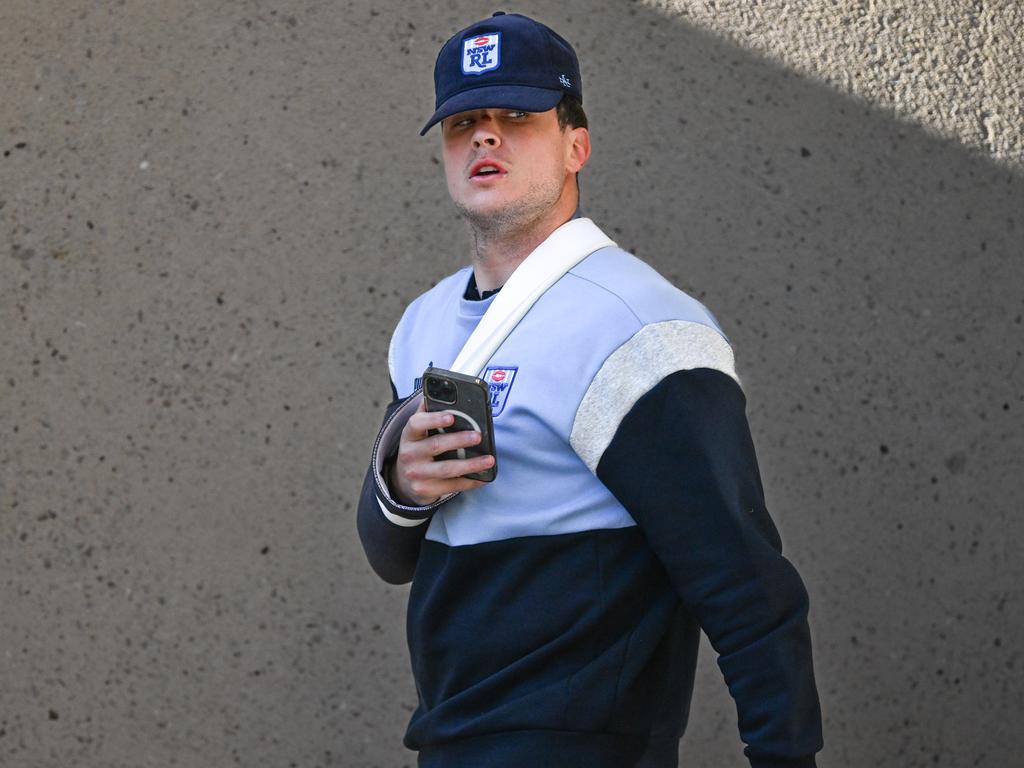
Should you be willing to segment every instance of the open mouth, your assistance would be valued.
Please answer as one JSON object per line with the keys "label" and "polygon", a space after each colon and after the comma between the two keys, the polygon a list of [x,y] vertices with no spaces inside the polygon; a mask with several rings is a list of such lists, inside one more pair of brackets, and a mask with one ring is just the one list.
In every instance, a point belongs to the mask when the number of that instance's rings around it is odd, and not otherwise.
{"label": "open mouth", "polygon": [[470,170],[470,178],[486,178],[500,175],[505,172],[504,168],[496,162],[485,159],[479,161],[472,166]]}

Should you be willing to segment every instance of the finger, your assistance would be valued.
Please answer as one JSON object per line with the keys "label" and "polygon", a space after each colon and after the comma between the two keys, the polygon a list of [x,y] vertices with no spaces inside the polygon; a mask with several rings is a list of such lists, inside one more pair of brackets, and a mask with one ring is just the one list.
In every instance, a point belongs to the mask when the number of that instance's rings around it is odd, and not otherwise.
{"label": "finger", "polygon": [[[484,481],[458,476],[444,479],[424,479],[412,481],[409,487],[417,499],[434,499],[452,493],[473,489],[484,485]],[[482,471],[483,468],[469,471]],[[447,464],[456,462],[443,462]]]}
{"label": "finger", "polygon": [[403,429],[403,439],[413,441],[423,440],[427,437],[430,430],[450,427],[454,422],[454,417],[451,413],[418,411],[411,416]]}
{"label": "finger", "polygon": [[430,436],[421,440],[408,440],[400,443],[397,459],[397,465],[407,476],[420,477],[427,476],[420,470],[416,468],[423,463],[429,467],[435,462],[435,457],[450,451],[456,451],[476,445],[481,441],[482,435],[478,432],[468,430],[451,433],[442,433]]}
{"label": "finger", "polygon": [[459,492],[471,490],[488,484],[483,481],[460,477],[450,481],[452,488],[452,492]]}
{"label": "finger", "polygon": [[446,452],[470,447],[480,443],[482,436],[480,432],[471,430],[442,433],[433,435],[421,442],[430,459]]}
{"label": "finger", "polygon": [[494,466],[495,461],[494,456],[488,454],[464,459],[451,459],[439,461],[432,461],[428,464],[418,465],[412,469],[413,479],[426,480],[447,480],[456,479],[471,473],[482,472]]}

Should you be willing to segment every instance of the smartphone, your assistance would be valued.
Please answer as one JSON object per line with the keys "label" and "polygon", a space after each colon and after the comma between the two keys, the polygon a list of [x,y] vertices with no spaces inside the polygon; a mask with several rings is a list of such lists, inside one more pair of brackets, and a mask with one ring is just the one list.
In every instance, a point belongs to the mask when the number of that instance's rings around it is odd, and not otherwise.
{"label": "smartphone", "polygon": [[[431,434],[468,430],[480,431],[482,438],[478,444],[436,455],[434,460],[460,459],[489,454],[496,457],[489,387],[482,379],[438,368],[428,367],[423,374],[423,394],[427,412],[449,412],[456,418],[450,427],[430,431]],[[497,462],[484,472],[468,473],[465,477],[486,482],[494,481],[497,471]]]}

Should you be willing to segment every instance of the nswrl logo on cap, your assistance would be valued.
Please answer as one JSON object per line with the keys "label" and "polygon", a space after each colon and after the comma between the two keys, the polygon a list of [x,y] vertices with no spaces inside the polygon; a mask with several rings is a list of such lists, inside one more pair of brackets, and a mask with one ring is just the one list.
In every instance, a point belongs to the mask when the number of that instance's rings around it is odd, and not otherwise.
{"label": "nswrl logo on cap", "polygon": [[463,40],[462,70],[463,74],[472,75],[477,75],[497,69],[500,64],[500,33],[496,32],[476,36]]}

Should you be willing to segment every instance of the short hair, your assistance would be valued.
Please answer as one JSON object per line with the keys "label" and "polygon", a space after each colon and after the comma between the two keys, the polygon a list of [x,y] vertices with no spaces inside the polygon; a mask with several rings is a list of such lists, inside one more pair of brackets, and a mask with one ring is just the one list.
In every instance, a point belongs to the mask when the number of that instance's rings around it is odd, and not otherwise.
{"label": "short hair", "polygon": [[567,127],[576,128],[588,128],[588,121],[580,100],[571,94],[565,94],[556,106],[558,122],[560,129],[564,131]]}

